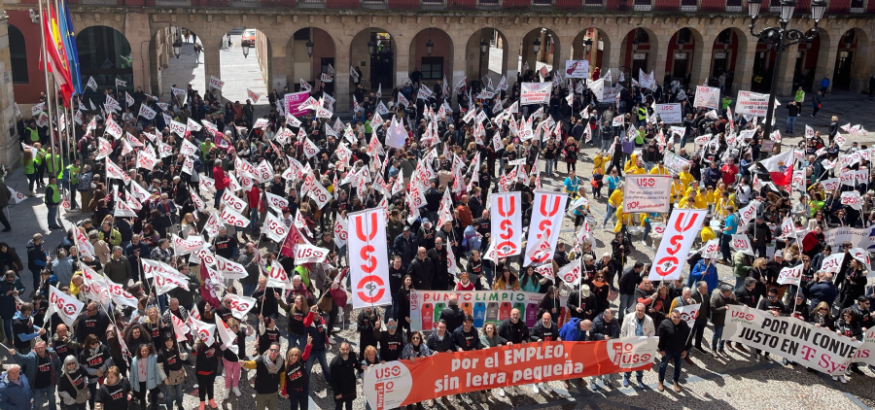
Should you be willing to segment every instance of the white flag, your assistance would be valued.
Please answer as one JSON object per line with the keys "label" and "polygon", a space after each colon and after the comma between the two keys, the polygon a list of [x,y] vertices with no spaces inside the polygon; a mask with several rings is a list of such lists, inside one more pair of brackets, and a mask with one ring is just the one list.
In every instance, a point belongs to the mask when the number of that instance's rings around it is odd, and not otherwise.
{"label": "white flag", "polygon": [[378,208],[358,212],[350,214],[348,218],[349,246],[349,261],[352,286],[353,290],[352,300],[354,309],[368,306],[379,306],[391,304],[392,298],[389,286],[387,245],[385,240],[386,230],[386,215],[384,210]]}
{"label": "white flag", "polygon": [[285,239],[289,232],[289,229],[283,221],[279,217],[274,216],[272,212],[267,212],[264,224],[262,227],[262,233],[275,242],[280,243]]}
{"label": "white flag", "polygon": [[74,323],[77,319],[85,304],[72,296],[64,293],[54,286],[50,285],[49,305],[46,314],[49,318],[53,313],[57,313],[67,326],[72,327]]}
{"label": "white flag", "polygon": [[231,350],[235,354],[239,354],[239,347],[236,342],[237,336],[227,325],[221,318],[221,316],[216,316],[215,319],[216,323],[216,327],[219,335],[226,349]]}

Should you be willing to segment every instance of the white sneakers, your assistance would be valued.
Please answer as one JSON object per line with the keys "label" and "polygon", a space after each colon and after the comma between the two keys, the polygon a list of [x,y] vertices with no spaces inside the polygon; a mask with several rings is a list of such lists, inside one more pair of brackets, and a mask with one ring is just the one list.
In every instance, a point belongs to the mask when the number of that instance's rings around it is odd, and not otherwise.
{"label": "white sneakers", "polygon": [[241,397],[242,394],[238,387],[239,386],[234,386],[232,389],[233,394],[237,397]]}
{"label": "white sneakers", "polygon": [[847,379],[845,375],[840,375],[838,376],[832,376],[832,380],[842,382],[840,383],[845,384],[847,383]]}
{"label": "white sneakers", "polygon": [[230,390],[226,389],[225,388],[223,395],[224,400],[228,400],[230,395]]}
{"label": "white sneakers", "polygon": [[[503,388],[499,388],[497,389],[498,393],[498,396],[502,398],[503,398],[506,396],[505,389]],[[513,388],[509,388],[507,389],[511,389]]]}
{"label": "white sneakers", "polygon": [[535,394],[539,394],[540,392],[539,388],[537,384],[533,384],[532,387],[534,395]]}

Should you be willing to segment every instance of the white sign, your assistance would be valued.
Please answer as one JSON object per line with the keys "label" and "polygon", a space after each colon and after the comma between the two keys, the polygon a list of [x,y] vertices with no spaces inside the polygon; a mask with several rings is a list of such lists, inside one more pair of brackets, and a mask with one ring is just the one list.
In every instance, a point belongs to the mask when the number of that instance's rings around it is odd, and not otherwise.
{"label": "white sign", "polygon": [[735,112],[744,115],[752,115],[760,117],[765,117],[767,113],[769,97],[769,94],[762,94],[749,91],[739,91],[737,101],[735,107]]}
{"label": "white sign", "polygon": [[681,104],[655,104],[654,110],[659,116],[662,121],[666,124],[683,124],[683,114]]}
{"label": "white sign", "polygon": [[549,102],[552,90],[552,82],[528,83],[523,82],[521,85],[521,92],[520,105],[545,104],[549,104]]}
{"label": "white sign", "polygon": [[697,87],[694,103],[694,107],[698,108],[702,107],[714,109],[718,109],[720,104],[720,89],[715,87],[710,87],[701,85]]}
{"label": "white sign", "polygon": [[587,79],[589,75],[589,60],[566,60],[565,65],[565,78]]}
{"label": "white sign", "polygon": [[491,208],[491,214],[493,221],[491,228],[491,234],[492,240],[489,248],[494,248],[496,260],[498,259],[521,254],[522,223],[522,212],[521,192],[515,191],[511,192],[494,194],[490,194]]}
{"label": "white sign", "polygon": [[623,209],[624,213],[667,213],[669,208],[672,177],[665,175],[631,175],[627,174],[626,178],[625,191],[623,197]]}

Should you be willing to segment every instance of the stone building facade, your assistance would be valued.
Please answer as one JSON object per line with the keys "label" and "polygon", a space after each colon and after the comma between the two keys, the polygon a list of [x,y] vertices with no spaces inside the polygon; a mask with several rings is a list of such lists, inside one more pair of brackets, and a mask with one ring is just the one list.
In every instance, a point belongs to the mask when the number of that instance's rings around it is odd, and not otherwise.
{"label": "stone building facade", "polygon": [[[660,83],[668,75],[694,86],[725,71],[731,72],[726,92],[734,97],[736,90],[762,88],[774,66],[775,52],[750,34],[746,6],[735,0],[634,0],[632,7],[620,0],[294,0],[75,0],[70,3],[77,35],[100,25],[114,29],[130,44],[131,87],[140,86],[153,94],[157,92],[155,49],[168,41],[155,40],[170,27],[183,27],[198,35],[203,43],[205,75],[222,78],[218,51],[222,38],[231,28],[257,28],[265,43],[259,46],[259,59],[264,59],[268,88],[296,87],[300,78],[310,82],[319,77],[320,65],[329,61],[338,72],[333,86],[339,112],[350,110],[353,84],[348,72],[350,65],[361,69],[364,88],[376,89],[379,82],[385,92],[406,80],[415,69],[424,70],[426,84],[445,78],[454,84],[464,77],[470,82],[488,74],[498,79],[505,72],[511,84],[521,66],[533,68],[546,64],[563,70],[566,60],[588,60],[591,69],[611,70],[615,80],[622,70],[626,78],[638,76],[638,70],[653,72]],[[832,85],[854,92],[866,91],[875,66],[875,57],[870,40],[875,32],[875,0],[832,0],[813,44],[800,44],[783,53],[779,73],[778,94],[789,95],[795,83],[815,87],[824,76],[840,75]],[[11,22],[20,28],[28,39],[38,38],[27,17],[28,0],[4,0]],[[802,0],[789,27],[808,30],[814,25],[808,16],[808,0]],[[28,100],[36,97],[42,80],[32,75],[29,84],[15,85]],[[778,24],[775,3],[757,20],[757,29]],[[301,49],[309,41],[313,43],[312,56]],[[195,84],[196,89],[206,90],[206,84]],[[592,43],[589,53],[584,44],[587,39]]]}

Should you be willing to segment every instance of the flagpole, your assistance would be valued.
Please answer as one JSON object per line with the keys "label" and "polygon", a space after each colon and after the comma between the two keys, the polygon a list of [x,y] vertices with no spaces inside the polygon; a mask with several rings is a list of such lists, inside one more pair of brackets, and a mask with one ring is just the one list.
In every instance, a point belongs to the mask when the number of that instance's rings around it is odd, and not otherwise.
{"label": "flagpole", "polygon": [[[43,6],[43,0],[38,0],[41,26],[40,31],[42,43],[42,51],[44,78],[46,89],[46,102],[48,113],[49,123],[48,125],[51,145],[55,146],[55,134],[52,125],[52,118],[53,114],[52,103],[52,95],[54,87],[50,86],[49,66],[48,59],[47,40],[45,36],[45,33],[50,16],[46,16]],[[46,1],[46,9],[50,5],[47,0]]]}

